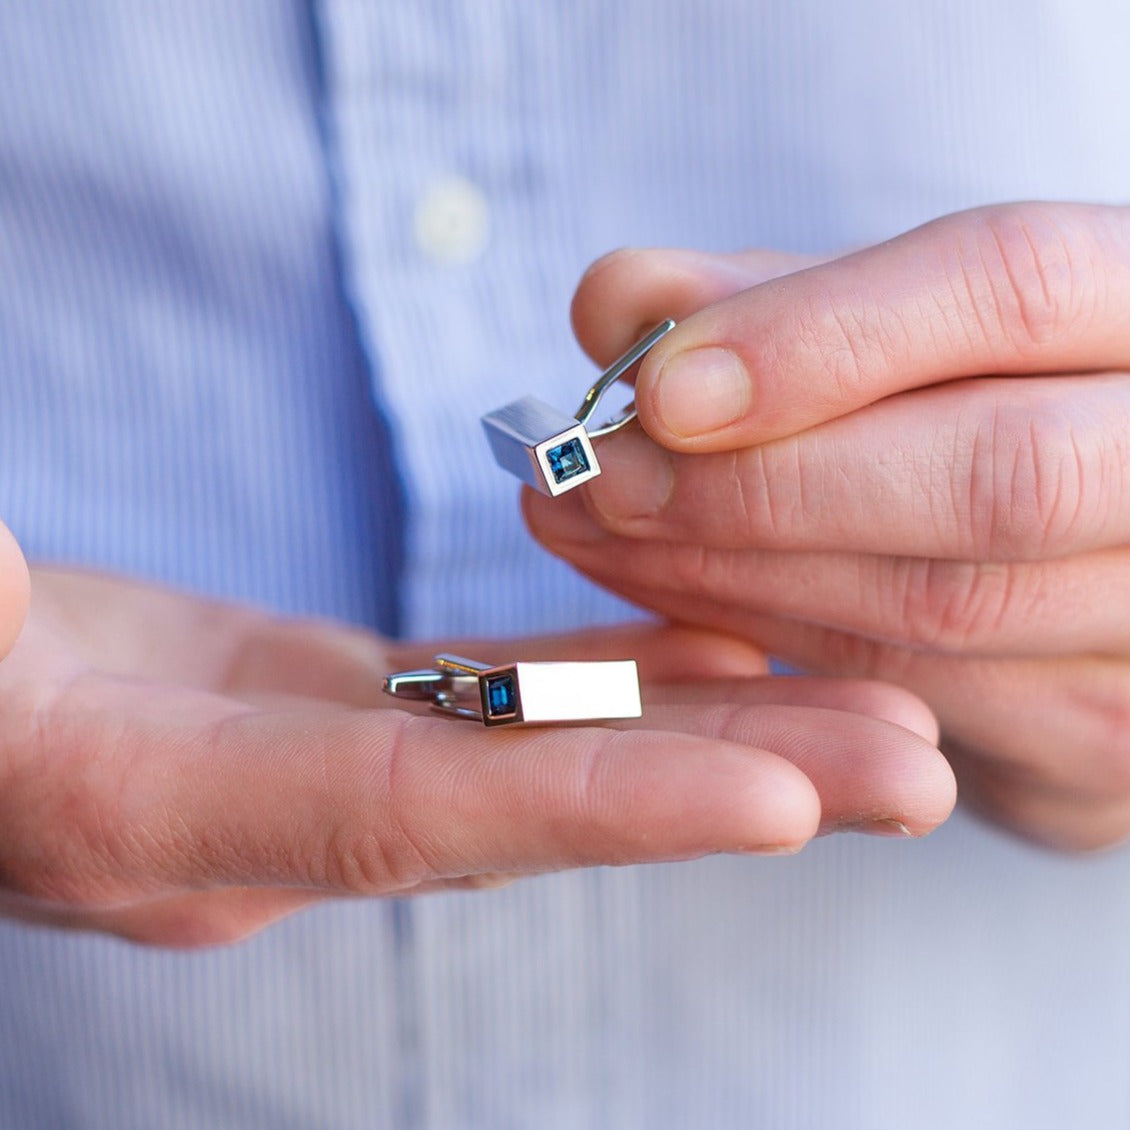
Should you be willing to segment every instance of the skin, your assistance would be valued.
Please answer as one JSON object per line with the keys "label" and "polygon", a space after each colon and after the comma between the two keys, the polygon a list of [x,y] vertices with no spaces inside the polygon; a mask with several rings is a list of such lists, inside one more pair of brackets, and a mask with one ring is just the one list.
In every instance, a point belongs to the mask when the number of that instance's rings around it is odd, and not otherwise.
{"label": "skin", "polygon": [[601,441],[602,478],[559,500],[525,497],[528,525],[544,544],[601,583],[680,623],[726,629],[811,672],[892,680],[922,696],[937,712],[964,799],[998,823],[1032,839],[1067,850],[1107,847],[1130,835],[1130,252],[1130,208],[1024,202],[950,215],[885,243],[833,260],[794,260],[758,251],[722,257],[686,251],[621,251],[597,263],[581,283],[573,307],[577,334],[594,359],[605,364],[644,327],[670,315],[681,322],[639,368],[636,397],[642,426]]}
{"label": "skin", "polygon": [[[918,698],[898,688],[864,681],[766,678],[764,654],[744,641],[701,629],[637,626],[525,641],[457,641],[405,647],[331,622],[292,620],[112,577],[36,569],[27,625],[0,672],[0,913],[42,924],[106,932],[147,944],[190,947],[235,941],[316,900],[347,896],[405,896],[439,888],[493,886],[514,876],[585,866],[688,859],[715,852],[790,853],[819,833],[850,828],[880,834],[925,834],[948,816],[955,799],[952,772],[936,748],[937,722]],[[645,687],[645,717],[637,723],[500,730],[404,708],[378,690],[385,672],[425,665],[439,649],[495,661],[559,657],[638,658]]]}
{"label": "skin", "polygon": [[9,653],[19,635],[27,615],[29,600],[29,572],[22,553],[16,540],[6,526],[0,521],[0,659]]}

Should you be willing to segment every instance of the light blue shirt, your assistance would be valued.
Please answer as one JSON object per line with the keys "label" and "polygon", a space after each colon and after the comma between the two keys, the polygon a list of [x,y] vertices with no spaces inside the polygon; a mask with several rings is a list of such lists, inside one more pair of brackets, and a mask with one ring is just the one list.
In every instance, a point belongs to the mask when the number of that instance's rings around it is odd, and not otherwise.
{"label": "light blue shirt", "polygon": [[[385,0],[35,0],[0,0],[0,510],[32,557],[95,564],[294,612],[314,612],[415,635],[506,634],[624,617],[628,611],[534,547],[519,524],[513,483],[492,464],[477,423],[480,413],[528,392],[569,408],[592,378],[567,329],[568,297],[588,261],[622,243],[825,250],[879,239],[940,213],[991,200],[1037,197],[1125,201],[1130,181],[1125,109],[1130,103],[1130,9],[1123,0],[569,0]],[[141,950],[117,941],[0,924],[0,1127],[610,1127],[896,1128],[1122,1126],[1130,1124],[1130,860],[1122,851],[1084,862],[1036,852],[960,816],[922,844],[834,838],[791,860],[714,859],[691,865],[582,872],[529,881],[501,891],[319,907],[233,949],[189,956]]]}

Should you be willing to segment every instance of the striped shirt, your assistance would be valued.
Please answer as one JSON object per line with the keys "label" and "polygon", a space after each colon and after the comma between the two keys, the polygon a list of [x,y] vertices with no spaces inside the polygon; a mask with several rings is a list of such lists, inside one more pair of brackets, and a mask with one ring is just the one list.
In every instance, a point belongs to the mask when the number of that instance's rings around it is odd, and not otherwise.
{"label": "striped shirt", "polygon": [[[0,511],[34,559],[93,564],[295,613],[318,613],[412,636],[531,631],[621,618],[632,613],[533,547],[518,518],[513,484],[486,455],[478,415],[526,392],[568,408],[592,377],[567,328],[568,297],[587,262],[615,245],[766,246],[813,252],[877,240],[945,211],[993,200],[1035,197],[1125,201],[1130,181],[1125,109],[1130,103],[1130,8],[1121,0],[391,0],[0,0]],[[714,859],[686,865],[570,873],[483,893],[317,907],[233,949],[184,956],[0,922],[0,1128],[132,1127],[665,1128],[1103,1127],[1130,1124],[1130,860],[1120,852],[1080,863],[1036,852],[959,816],[927,842],[894,845],[841,836],[790,860]]]}

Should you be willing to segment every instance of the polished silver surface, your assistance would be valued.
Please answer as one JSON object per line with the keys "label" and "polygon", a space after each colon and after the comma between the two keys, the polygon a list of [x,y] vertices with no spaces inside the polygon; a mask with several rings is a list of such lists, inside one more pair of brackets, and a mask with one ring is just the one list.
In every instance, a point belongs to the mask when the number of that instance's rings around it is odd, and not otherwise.
{"label": "polished silver surface", "polygon": [[574,417],[529,395],[483,416],[481,420],[495,458],[499,465],[542,493],[557,496],[598,476],[602,471],[591,439],[611,434],[635,418],[634,402],[629,404],[621,414],[596,427],[589,426],[603,396],[614,383],[628,376],[633,368],[657,342],[674,328],[675,321],[667,319],[638,341],[606,370],[588,390]]}
{"label": "polished silver surface", "polygon": [[464,717],[482,720],[482,713],[468,704],[479,700],[478,675],[490,667],[472,660],[448,654],[440,654],[435,657],[436,667],[388,674],[383,681],[383,691],[393,696],[410,700],[430,702],[435,708]]}
{"label": "polished silver surface", "polygon": [[625,409],[621,415],[593,428],[589,422],[607,389],[617,381],[626,376],[635,365],[666,335],[676,327],[673,319],[666,319],[633,345],[606,370],[590,388],[575,415],[577,420],[583,424],[590,437],[597,438],[614,432],[636,418],[637,413],[633,401]]}
{"label": "polished silver surface", "polygon": [[435,656],[436,667],[390,674],[384,679],[383,691],[398,698],[428,702],[440,712],[480,721],[487,726],[522,724],[535,725],[634,718],[642,715],[637,665],[634,660],[522,662],[493,667],[454,655],[442,654]]}

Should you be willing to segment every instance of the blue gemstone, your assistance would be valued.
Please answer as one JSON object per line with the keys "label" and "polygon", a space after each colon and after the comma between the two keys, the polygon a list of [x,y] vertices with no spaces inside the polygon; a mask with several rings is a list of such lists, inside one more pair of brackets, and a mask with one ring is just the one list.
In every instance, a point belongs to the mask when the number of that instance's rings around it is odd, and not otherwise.
{"label": "blue gemstone", "polygon": [[492,717],[499,717],[515,713],[516,707],[516,690],[514,677],[508,674],[487,678],[486,693],[488,714]]}
{"label": "blue gemstone", "polygon": [[555,480],[559,484],[590,470],[590,465],[580,439],[573,438],[547,451],[547,459]]}

